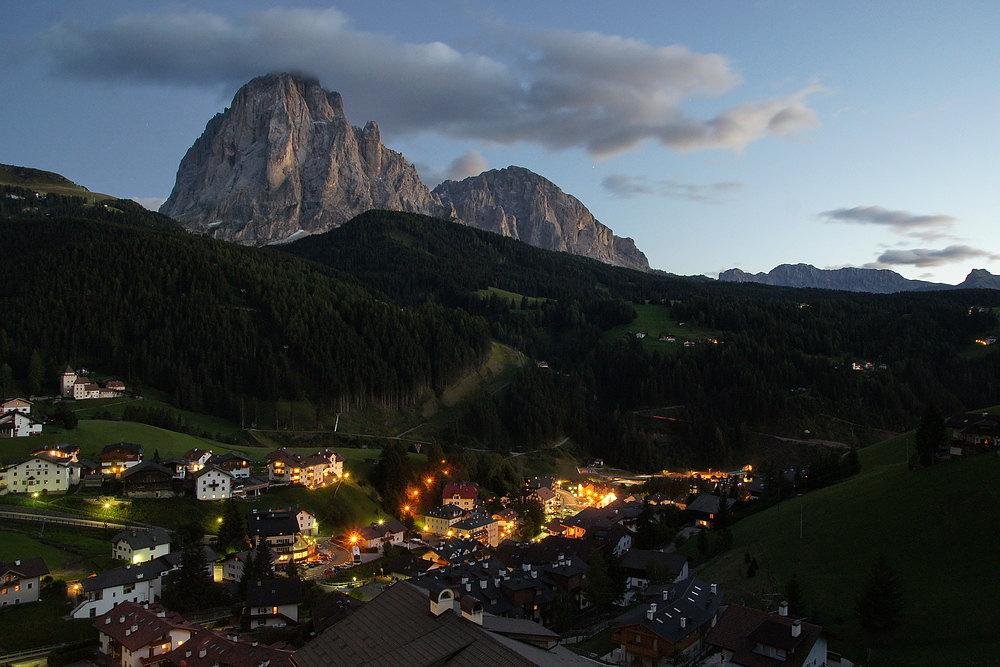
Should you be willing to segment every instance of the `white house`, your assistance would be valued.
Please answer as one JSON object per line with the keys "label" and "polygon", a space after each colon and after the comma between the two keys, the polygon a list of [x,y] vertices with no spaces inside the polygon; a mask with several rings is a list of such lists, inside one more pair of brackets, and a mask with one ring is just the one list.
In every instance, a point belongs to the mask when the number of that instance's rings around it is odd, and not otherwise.
{"label": "white house", "polygon": [[[751,664],[758,665],[798,665],[802,667],[818,667],[833,663],[828,657],[826,636],[823,628],[788,615],[787,603],[782,603],[777,614],[766,612],[736,604],[729,605],[705,638],[705,644],[722,650],[723,664],[727,667]],[[851,663],[845,660],[838,660],[836,664],[848,667]]]}
{"label": "white house", "polygon": [[188,641],[201,628],[185,621],[181,616],[158,605],[142,606],[129,601],[106,613],[94,622],[94,627],[99,631],[100,649],[115,667],[137,667],[152,662],[153,658],[172,651]]}
{"label": "white house", "polygon": [[167,531],[158,528],[150,529],[129,529],[116,534],[112,540],[112,554],[113,558],[136,564],[152,560],[170,553],[171,545],[171,536]]}
{"label": "white house", "polygon": [[27,415],[30,415],[31,402],[21,398],[14,398],[0,404],[0,414],[7,414],[11,412],[20,412]]}
{"label": "white house", "polygon": [[124,395],[126,388],[122,381],[110,381],[103,387],[96,383],[91,382],[84,370],[76,371],[68,365],[61,376],[60,389],[61,396],[65,398],[72,398],[76,400],[117,397]]}
{"label": "white house", "polygon": [[81,593],[78,598],[79,602],[70,614],[71,618],[84,618],[102,616],[122,602],[133,602],[138,604],[151,603],[158,599],[162,591],[162,580],[164,573],[172,569],[170,564],[162,558],[104,571],[80,581]]}
{"label": "white house", "polygon": [[40,599],[40,578],[50,571],[40,556],[6,563],[0,560],[0,607],[35,602]]}
{"label": "white house", "polygon": [[298,623],[298,605],[302,599],[301,581],[290,578],[259,580],[247,587],[247,597],[244,609],[243,624],[245,628],[252,629],[263,627],[282,627]]}
{"label": "white house", "polygon": [[192,475],[195,485],[195,497],[199,500],[219,500],[231,498],[232,494],[232,476],[229,472],[214,465],[209,464]]}
{"label": "white house", "polygon": [[24,437],[38,435],[42,435],[43,423],[35,419],[25,412],[18,410],[9,410],[0,415],[0,437]]}
{"label": "white house", "polygon": [[0,485],[5,485],[12,493],[64,493],[72,486],[80,482],[83,464],[66,458],[51,455],[46,452],[39,452],[27,458],[17,460],[8,466],[0,470]]}

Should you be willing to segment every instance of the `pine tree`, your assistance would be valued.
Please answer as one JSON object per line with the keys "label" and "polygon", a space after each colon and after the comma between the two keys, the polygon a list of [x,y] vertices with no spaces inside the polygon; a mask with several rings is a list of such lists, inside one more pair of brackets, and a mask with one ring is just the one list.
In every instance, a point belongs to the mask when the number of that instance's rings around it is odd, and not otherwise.
{"label": "pine tree", "polygon": [[925,407],[915,434],[915,449],[920,455],[921,464],[925,466],[932,464],[934,455],[945,441],[947,433],[943,417],[935,404],[930,401]]}
{"label": "pine tree", "polygon": [[26,387],[28,394],[33,396],[41,393],[44,377],[44,367],[38,349],[34,348],[29,362],[26,383]]}
{"label": "pine tree", "polygon": [[884,555],[879,555],[871,566],[862,595],[856,600],[855,607],[856,615],[864,631],[874,637],[881,637],[898,628],[903,619],[905,604],[903,589],[896,570]]}
{"label": "pine tree", "polygon": [[220,525],[216,541],[217,550],[224,553],[242,549],[245,543],[247,529],[243,514],[239,505],[234,499],[227,499],[224,504],[222,521]]}
{"label": "pine tree", "polygon": [[800,581],[798,580],[797,573],[793,573],[786,586],[785,593],[785,598],[788,603],[790,613],[798,615],[805,615],[806,611],[806,603]]}
{"label": "pine tree", "polygon": [[614,591],[614,583],[608,571],[607,563],[602,549],[594,549],[588,564],[587,578],[584,588],[584,595],[589,602],[598,607],[605,607],[613,601]]}

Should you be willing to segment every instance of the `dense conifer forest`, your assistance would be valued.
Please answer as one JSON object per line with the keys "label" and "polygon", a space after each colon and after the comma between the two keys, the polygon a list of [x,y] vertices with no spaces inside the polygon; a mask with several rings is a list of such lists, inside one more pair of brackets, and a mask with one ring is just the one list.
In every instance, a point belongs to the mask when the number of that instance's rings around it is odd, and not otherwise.
{"label": "dense conifer forest", "polygon": [[[0,384],[30,392],[68,363],[90,365],[123,377],[131,385],[164,389],[179,407],[253,421],[262,402],[293,399],[315,402],[319,418],[374,403],[394,409],[412,404],[425,392],[439,390],[480,364],[493,338],[548,366],[530,365],[499,391],[479,393],[438,435],[445,447],[475,446],[500,451],[544,447],[568,436],[587,453],[633,469],[655,469],[668,465],[729,465],[740,461],[754,432],[794,435],[826,418],[890,430],[909,430],[930,399],[947,412],[992,405],[1000,391],[1000,355],[972,344],[976,337],[996,330],[1000,291],[972,290],[876,295],[726,283],[621,269],[573,255],[545,251],[494,234],[419,215],[372,211],[333,231],[275,249],[248,248],[183,233],[168,219],[122,202],[99,207],[52,194],[41,199],[8,189],[1,195],[0,250],[8,309],[0,324]],[[632,323],[638,307],[659,309],[665,318],[714,332],[720,343],[655,351],[631,335],[611,336],[608,330]],[[637,413],[650,408],[673,408],[670,420],[654,420]]]}

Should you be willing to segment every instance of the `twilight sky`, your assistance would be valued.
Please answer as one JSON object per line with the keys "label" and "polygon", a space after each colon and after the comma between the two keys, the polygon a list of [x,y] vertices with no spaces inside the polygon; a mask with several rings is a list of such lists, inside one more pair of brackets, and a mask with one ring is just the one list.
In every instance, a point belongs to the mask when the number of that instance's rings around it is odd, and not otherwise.
{"label": "twilight sky", "polygon": [[384,143],[416,164],[427,185],[513,164],[530,168],[577,197],[619,235],[632,237],[653,266],[679,274],[709,274],[735,267],[758,273],[782,263],[891,268],[908,277],[958,283],[974,267],[1000,273],[999,133],[994,128],[1000,115],[1000,48],[993,32],[1000,23],[1000,3],[867,0],[663,0],[487,3],[468,0],[355,0],[277,4],[255,0],[181,1],[41,0],[5,3],[0,32],[0,162],[56,171],[95,191],[137,199],[153,207],[170,193],[179,161],[213,115],[225,108],[243,82],[270,71],[296,70],[317,76],[326,89],[340,91],[351,123],[379,122]]}

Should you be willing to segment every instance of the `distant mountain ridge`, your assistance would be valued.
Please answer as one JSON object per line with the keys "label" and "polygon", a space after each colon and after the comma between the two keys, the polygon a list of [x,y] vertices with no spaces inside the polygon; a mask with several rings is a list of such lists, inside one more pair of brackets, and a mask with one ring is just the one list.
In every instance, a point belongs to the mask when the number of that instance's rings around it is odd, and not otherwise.
{"label": "distant mountain ridge", "polygon": [[981,288],[1000,289],[1000,278],[983,269],[974,269],[962,284],[955,285],[908,279],[892,270],[847,267],[839,269],[820,269],[808,264],[781,264],[767,273],[751,274],[735,268],[719,273],[719,280],[727,282],[749,282],[788,287],[814,288],[873,293],[891,293],[907,291],[919,291]]}
{"label": "distant mountain ridge", "polygon": [[[361,129],[348,123],[340,94],[324,90],[316,79],[280,72],[252,79],[237,92],[230,108],[215,116],[181,161],[172,193],[159,211],[181,222],[186,228],[247,245],[263,245],[328,231],[369,210],[380,209],[432,215],[518,238],[539,247],[584,255],[615,265],[648,270],[648,262],[631,240],[615,237],[607,227],[597,222],[583,204],[540,176],[522,168],[511,168],[474,177],[458,183],[446,182],[432,193],[403,155],[382,145],[378,124],[371,120]],[[502,192],[491,186],[503,181]]]}

